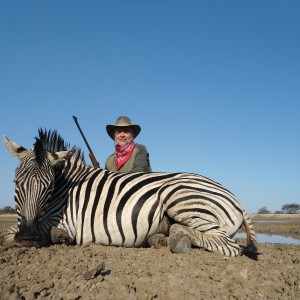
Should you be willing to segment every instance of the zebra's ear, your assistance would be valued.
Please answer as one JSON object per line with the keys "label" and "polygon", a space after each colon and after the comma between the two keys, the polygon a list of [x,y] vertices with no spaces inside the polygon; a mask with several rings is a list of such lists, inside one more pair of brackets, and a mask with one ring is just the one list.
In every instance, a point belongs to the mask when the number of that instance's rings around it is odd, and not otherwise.
{"label": "zebra's ear", "polygon": [[69,160],[75,154],[76,150],[74,149],[67,151],[61,151],[54,153],[48,153],[48,158],[53,165]]}
{"label": "zebra's ear", "polygon": [[3,136],[3,140],[7,148],[12,155],[16,157],[20,160],[26,156],[26,155],[31,151],[27,149],[14,142],[9,140],[4,134]]}

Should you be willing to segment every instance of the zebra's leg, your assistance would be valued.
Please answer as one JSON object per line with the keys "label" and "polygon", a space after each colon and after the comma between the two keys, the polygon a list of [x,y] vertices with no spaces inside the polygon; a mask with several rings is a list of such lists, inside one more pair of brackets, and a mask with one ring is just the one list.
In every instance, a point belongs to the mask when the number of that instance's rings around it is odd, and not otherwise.
{"label": "zebra's leg", "polygon": [[68,244],[68,234],[64,229],[53,226],[51,228],[50,234],[51,238],[51,242],[54,244],[61,244],[63,243]]}
{"label": "zebra's leg", "polygon": [[170,229],[169,238],[169,242],[170,248],[173,253],[179,253],[183,254],[184,253],[188,253],[191,249],[192,245],[190,237],[190,234],[185,230],[184,226],[177,224],[173,224]]}
{"label": "zebra's leg", "polygon": [[203,232],[181,224],[172,224],[170,232],[170,247],[172,252],[181,253],[187,253],[186,249],[189,249],[189,243],[187,239],[188,238],[193,246],[204,248],[209,251],[219,251],[223,254],[227,256],[237,256],[241,254],[241,250],[237,243],[232,239],[228,235],[225,231],[221,230],[219,226],[215,225],[213,228]]}
{"label": "zebra's leg", "polygon": [[150,236],[147,241],[150,246],[155,248],[158,249],[160,248],[168,245],[168,238],[165,234],[159,233],[158,233]]}
{"label": "zebra's leg", "polygon": [[167,217],[165,216],[164,215],[163,219],[160,224],[158,229],[157,229],[156,233],[148,237],[147,241],[150,246],[158,249],[162,247],[167,246],[169,242],[168,239],[167,234],[168,236],[170,225],[170,223]]}

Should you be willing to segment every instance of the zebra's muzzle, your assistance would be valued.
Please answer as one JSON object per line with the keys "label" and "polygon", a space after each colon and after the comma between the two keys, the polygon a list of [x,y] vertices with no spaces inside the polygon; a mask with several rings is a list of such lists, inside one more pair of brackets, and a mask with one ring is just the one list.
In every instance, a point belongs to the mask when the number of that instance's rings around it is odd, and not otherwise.
{"label": "zebra's muzzle", "polygon": [[41,240],[39,235],[26,234],[22,234],[22,232],[18,232],[15,236],[15,242],[19,244],[22,247],[40,247],[41,243]]}
{"label": "zebra's muzzle", "polygon": [[19,226],[18,231],[15,235],[15,239],[14,237],[15,242],[25,247],[30,247],[32,246],[37,247],[42,244],[41,240],[41,235],[39,231],[39,223],[37,222],[30,222],[28,221],[24,218],[23,217]]}

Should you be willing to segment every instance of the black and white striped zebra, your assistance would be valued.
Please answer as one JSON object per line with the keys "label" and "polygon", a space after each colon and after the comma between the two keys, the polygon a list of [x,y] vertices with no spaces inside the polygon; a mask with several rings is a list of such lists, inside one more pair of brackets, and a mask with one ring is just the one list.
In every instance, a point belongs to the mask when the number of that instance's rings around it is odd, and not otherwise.
{"label": "black and white striped zebra", "polygon": [[[235,256],[246,253],[256,259],[258,252],[255,243],[255,234],[251,220],[236,197],[219,183],[200,175],[188,173],[135,173],[121,174],[87,166],[79,149],[71,149],[56,132],[39,129],[39,134],[32,149],[26,149],[4,137],[4,141],[11,154],[19,159],[20,163],[16,170],[15,181],[15,202],[18,215],[18,226],[14,237],[15,241],[35,245],[45,244],[49,237],[49,233],[52,226],[60,228],[67,232],[69,241],[83,245],[91,242],[106,245],[113,245],[129,247],[139,247],[149,244],[156,247],[169,244],[172,252],[187,253],[193,246],[205,248],[210,251],[219,251],[228,256]],[[247,234],[247,246],[241,249],[232,237],[243,224]]]}

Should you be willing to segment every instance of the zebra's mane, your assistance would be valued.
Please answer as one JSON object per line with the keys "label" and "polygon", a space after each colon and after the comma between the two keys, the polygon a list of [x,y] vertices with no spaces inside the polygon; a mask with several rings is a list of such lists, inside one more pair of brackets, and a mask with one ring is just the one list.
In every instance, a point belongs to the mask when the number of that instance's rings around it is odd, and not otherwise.
{"label": "zebra's mane", "polygon": [[56,130],[53,130],[53,131],[40,128],[38,130],[38,137],[35,137],[35,141],[33,150],[36,154],[37,158],[42,158],[44,152],[46,151],[52,153],[74,149],[76,150],[76,153],[73,158],[78,159],[84,162],[84,158],[80,148],[74,146],[71,148],[69,143],[65,142],[63,138],[58,134]]}

